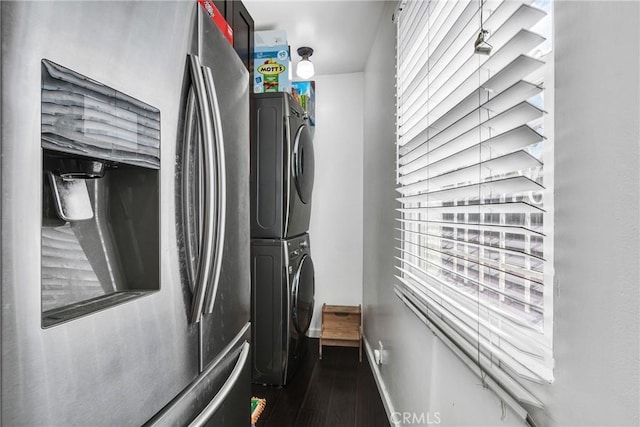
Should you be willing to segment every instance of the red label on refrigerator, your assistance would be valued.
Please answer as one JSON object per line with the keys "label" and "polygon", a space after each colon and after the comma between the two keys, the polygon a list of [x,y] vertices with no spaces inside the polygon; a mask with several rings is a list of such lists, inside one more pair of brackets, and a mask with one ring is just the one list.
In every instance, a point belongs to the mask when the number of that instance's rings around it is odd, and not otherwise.
{"label": "red label on refrigerator", "polygon": [[222,15],[214,4],[212,0],[197,0],[211,18],[212,20],[220,30],[232,46],[233,44],[233,30]]}

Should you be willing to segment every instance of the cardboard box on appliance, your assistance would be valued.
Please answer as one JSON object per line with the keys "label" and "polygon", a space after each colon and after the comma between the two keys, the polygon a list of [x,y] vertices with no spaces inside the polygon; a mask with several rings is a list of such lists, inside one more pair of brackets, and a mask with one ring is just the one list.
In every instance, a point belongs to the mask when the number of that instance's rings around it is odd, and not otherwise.
{"label": "cardboard box on appliance", "polygon": [[203,7],[214,23],[220,30],[229,43],[233,46],[233,31],[231,27],[227,22],[223,16],[219,11],[215,5],[212,0],[197,0],[199,4]]}
{"label": "cardboard box on appliance", "polygon": [[289,75],[290,59],[289,48],[285,30],[271,30],[269,31],[256,31],[254,34],[254,78],[253,87],[254,93],[273,92],[291,92],[291,84]]}
{"label": "cardboard box on appliance", "polygon": [[292,96],[298,101],[302,108],[307,113],[311,125],[315,127],[315,81],[300,81],[291,83],[292,87],[291,92]]}

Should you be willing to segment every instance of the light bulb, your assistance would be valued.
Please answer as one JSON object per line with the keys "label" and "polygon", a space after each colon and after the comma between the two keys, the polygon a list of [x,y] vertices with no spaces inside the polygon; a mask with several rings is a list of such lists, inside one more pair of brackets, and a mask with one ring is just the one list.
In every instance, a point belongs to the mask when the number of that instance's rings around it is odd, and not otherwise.
{"label": "light bulb", "polygon": [[296,71],[297,76],[303,79],[307,79],[313,76],[315,71],[314,70],[314,65],[308,58],[304,58],[298,63]]}

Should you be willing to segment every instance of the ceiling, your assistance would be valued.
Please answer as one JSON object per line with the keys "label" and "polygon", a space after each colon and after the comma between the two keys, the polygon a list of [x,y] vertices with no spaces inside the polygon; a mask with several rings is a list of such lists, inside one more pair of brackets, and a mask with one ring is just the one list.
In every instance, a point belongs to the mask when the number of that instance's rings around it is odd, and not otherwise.
{"label": "ceiling", "polygon": [[385,3],[379,0],[322,0],[297,0],[281,1],[259,0],[242,0],[254,20],[256,31],[265,30],[285,30],[291,50],[292,62],[297,63],[300,58],[296,52],[299,47],[306,46],[313,48],[314,52],[310,59],[314,63],[316,75],[347,73],[363,71]]}

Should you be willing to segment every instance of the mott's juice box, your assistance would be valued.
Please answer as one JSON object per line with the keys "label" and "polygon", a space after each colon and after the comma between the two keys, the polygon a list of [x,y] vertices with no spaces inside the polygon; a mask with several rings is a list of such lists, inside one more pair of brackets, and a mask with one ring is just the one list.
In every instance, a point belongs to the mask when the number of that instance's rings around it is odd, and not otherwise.
{"label": "mott's juice box", "polygon": [[290,61],[289,48],[286,37],[286,32],[279,30],[271,31],[256,31],[254,37],[255,44],[254,51],[254,76],[253,89],[255,93],[272,92],[291,92],[291,84],[289,74]]}
{"label": "mott's juice box", "polygon": [[[280,85],[282,74],[287,72],[287,67],[274,58],[268,57],[264,62],[257,67],[257,73],[261,75],[262,83],[262,90],[258,89],[260,86],[256,86],[256,92],[279,92],[281,87],[286,87],[286,84]],[[256,83],[260,83],[259,79]]]}

